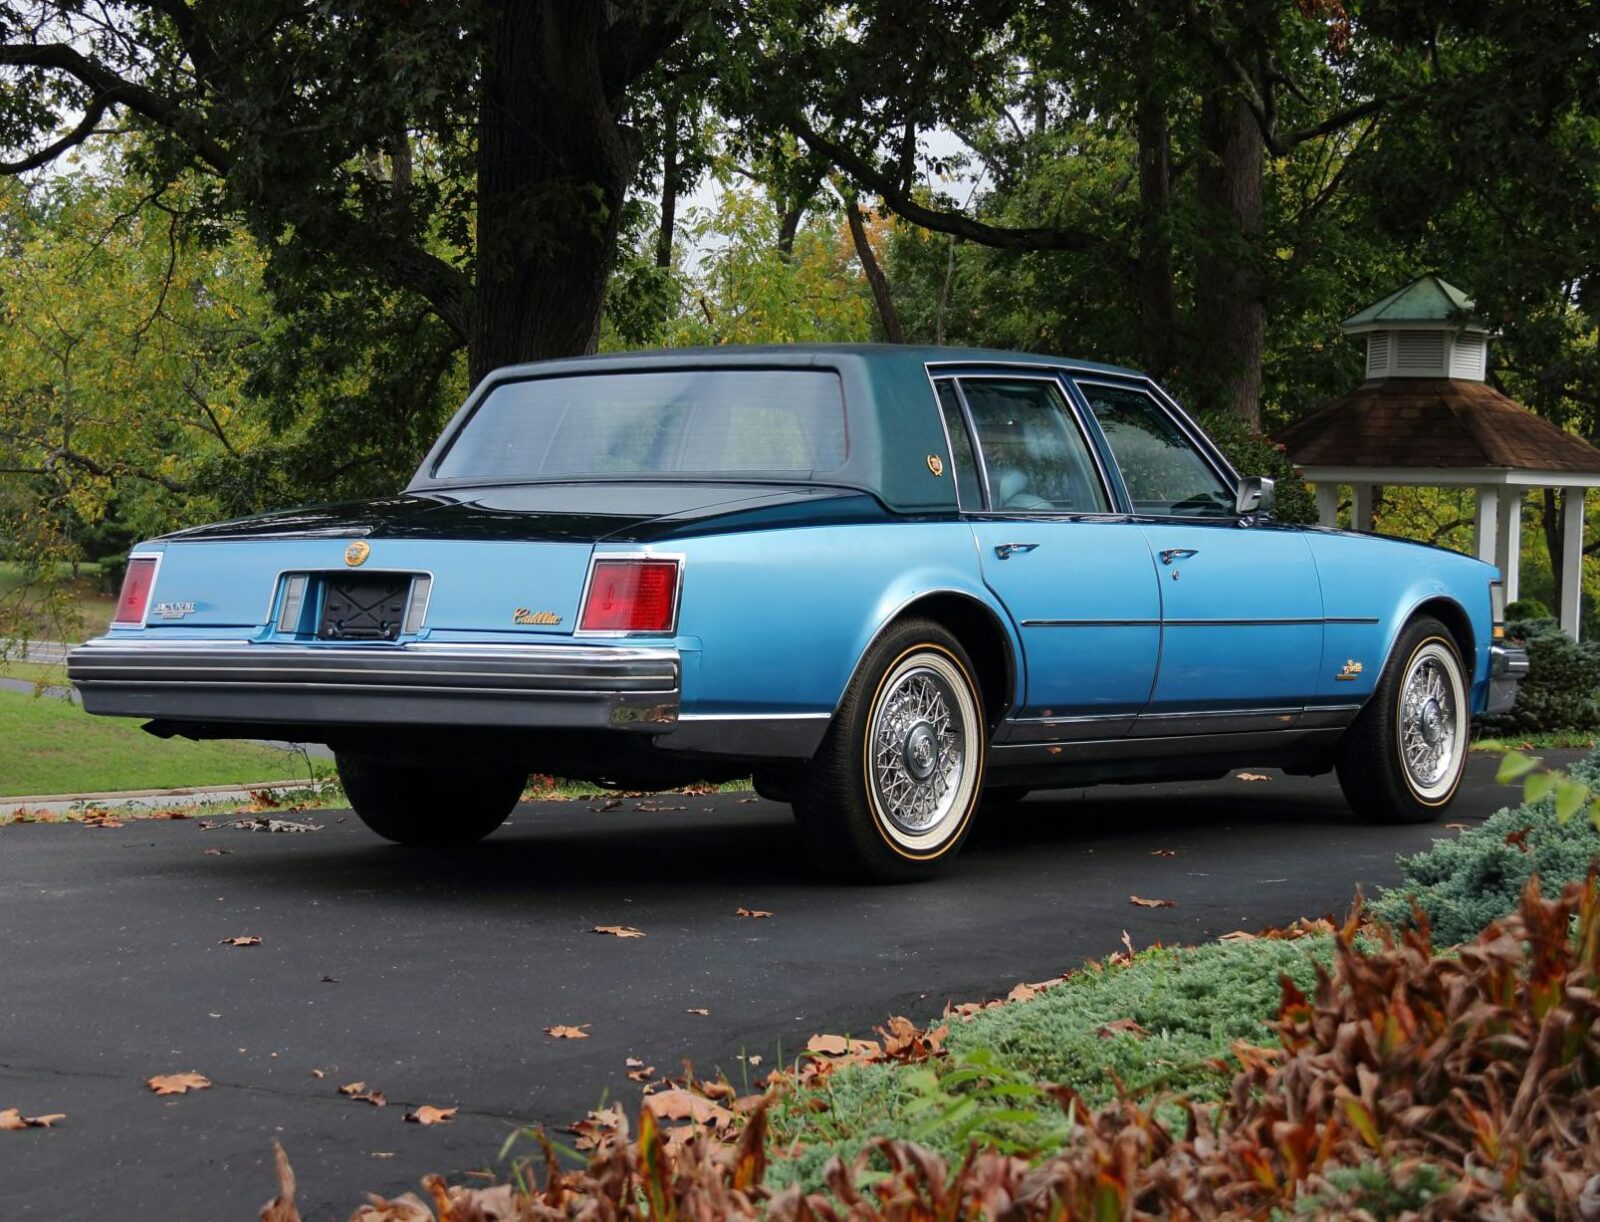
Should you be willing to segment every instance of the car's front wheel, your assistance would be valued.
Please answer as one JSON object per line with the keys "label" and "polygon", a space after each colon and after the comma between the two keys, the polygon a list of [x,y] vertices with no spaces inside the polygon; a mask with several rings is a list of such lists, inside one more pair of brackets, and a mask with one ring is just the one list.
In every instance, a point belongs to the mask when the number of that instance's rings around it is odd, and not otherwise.
{"label": "car's front wheel", "polygon": [[956,853],[965,837],[980,796],[987,738],[980,690],[970,659],[957,639],[936,622],[914,618],[890,627],[871,647],[855,675],[818,752],[799,779],[792,796],[795,813],[809,855],[818,866],[836,875],[881,881],[906,881],[929,875]]}
{"label": "car's front wheel", "polygon": [[453,769],[398,764],[358,754],[336,752],[336,763],[345,794],[356,814],[373,831],[386,839],[408,846],[443,847],[462,845],[478,841],[498,828],[514,809],[526,784],[526,774],[504,773],[479,774]]}
{"label": "car's front wheel", "polygon": [[1336,764],[1341,787],[1356,812],[1372,822],[1421,823],[1435,819],[1452,801],[1465,768],[1470,725],[1470,681],[1456,643],[1442,623],[1430,617],[1418,617],[1403,629],[1371,698],[1339,743]]}

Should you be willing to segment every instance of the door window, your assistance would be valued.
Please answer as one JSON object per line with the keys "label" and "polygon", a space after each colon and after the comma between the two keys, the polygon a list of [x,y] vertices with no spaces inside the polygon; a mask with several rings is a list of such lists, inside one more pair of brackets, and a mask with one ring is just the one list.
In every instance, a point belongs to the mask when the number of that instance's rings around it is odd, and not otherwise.
{"label": "door window", "polygon": [[981,510],[983,506],[982,490],[971,440],[961,409],[954,383],[948,379],[937,382],[938,399],[946,430],[950,441],[951,459],[957,490],[959,508],[968,512]]}
{"label": "door window", "polygon": [[1087,442],[1060,388],[1048,380],[963,378],[961,382],[987,477],[991,510],[1072,513],[1107,513],[1111,507],[1092,459]]}
{"label": "door window", "polygon": [[1120,469],[1135,513],[1158,516],[1226,517],[1234,514],[1234,494],[1163,407],[1150,394],[1136,388],[1079,382],[1079,388],[1098,421]]}

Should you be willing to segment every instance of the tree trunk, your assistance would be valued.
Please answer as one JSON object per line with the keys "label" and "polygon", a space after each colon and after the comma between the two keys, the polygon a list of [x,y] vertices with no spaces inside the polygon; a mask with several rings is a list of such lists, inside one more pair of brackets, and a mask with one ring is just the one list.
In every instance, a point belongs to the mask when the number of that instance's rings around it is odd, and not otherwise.
{"label": "tree trunk", "polygon": [[777,245],[778,252],[786,260],[791,259],[799,226],[803,218],[809,200],[801,200],[785,208],[781,214]]}
{"label": "tree trunk", "polygon": [[1551,567],[1555,596],[1558,602],[1561,588],[1564,551],[1564,497],[1570,493],[1562,493],[1562,500],[1559,504],[1556,488],[1542,488],[1543,502],[1542,528],[1546,543]]}
{"label": "tree trunk", "polygon": [[896,344],[905,343],[903,328],[893,301],[889,284],[879,264],[866,232],[856,196],[852,193],[845,197],[845,207],[849,228],[856,252],[874,297],[887,341]]}
{"label": "tree trunk", "polygon": [[495,0],[487,27],[479,115],[476,283],[470,320],[469,371],[474,384],[500,365],[595,351],[607,283],[614,261],[622,204],[640,159],[634,136],[615,120],[603,83],[599,54],[607,7],[588,0],[550,0],[536,5],[514,0]]}
{"label": "tree trunk", "polygon": [[669,97],[664,105],[662,166],[663,170],[659,228],[657,237],[656,266],[662,269],[671,267],[672,261],[677,200],[680,189],[678,159],[678,107],[676,99]]}
{"label": "tree trunk", "polygon": [[1247,105],[1230,92],[1217,92],[1205,102],[1201,122],[1204,151],[1196,185],[1203,214],[1211,232],[1198,257],[1196,269],[1196,317],[1201,379],[1207,398],[1259,429],[1261,420],[1262,364],[1265,322],[1265,280],[1260,268],[1264,147],[1260,129]]}
{"label": "tree trunk", "polygon": [[1148,374],[1159,379],[1169,377],[1178,364],[1178,323],[1170,223],[1171,210],[1170,127],[1164,100],[1157,92],[1154,56],[1146,56],[1137,109],[1140,197],[1137,273],[1143,358]]}

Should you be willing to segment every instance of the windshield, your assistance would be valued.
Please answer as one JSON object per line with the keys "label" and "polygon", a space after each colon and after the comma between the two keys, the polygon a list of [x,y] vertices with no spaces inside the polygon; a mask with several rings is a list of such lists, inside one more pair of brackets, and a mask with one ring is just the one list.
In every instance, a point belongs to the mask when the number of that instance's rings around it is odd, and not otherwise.
{"label": "windshield", "polygon": [[804,476],[836,470],[845,462],[847,443],[842,387],[836,374],[828,371],[715,369],[579,375],[509,382],[495,386],[469,417],[433,471],[434,479],[513,480],[547,477],[711,474]]}

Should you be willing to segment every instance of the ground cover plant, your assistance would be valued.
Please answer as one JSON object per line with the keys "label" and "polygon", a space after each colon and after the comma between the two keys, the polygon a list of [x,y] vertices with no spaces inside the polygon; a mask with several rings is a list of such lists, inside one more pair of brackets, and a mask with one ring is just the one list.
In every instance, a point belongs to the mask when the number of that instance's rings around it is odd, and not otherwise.
{"label": "ground cover plant", "polygon": [[[1450,956],[1435,956],[1425,920],[1398,937],[1378,929],[1364,945],[1359,909],[1334,936],[1332,969],[1320,968],[1311,994],[1283,980],[1271,1047],[1235,1042],[1238,1067],[1224,1101],[1212,1105],[1178,1098],[1181,1120],[1167,1119],[1154,1101],[1126,1095],[1096,1108],[1072,1083],[1044,1084],[1065,1120],[1061,1145],[1034,1159],[1000,1148],[971,1148],[955,1164],[912,1140],[881,1138],[850,1160],[832,1158],[815,1184],[776,1185],[769,1124],[776,1099],[795,1085],[780,1076],[765,1095],[740,1101],[711,1088],[696,1095],[704,1107],[642,1108],[637,1139],[611,1140],[581,1169],[563,1169],[550,1150],[544,1167],[520,1166],[514,1181],[485,1190],[426,1179],[428,1198],[372,1199],[352,1216],[365,1222],[592,1217],[930,1218],[999,1215],[1018,1218],[1094,1217],[1335,1216],[1451,1218],[1592,1217],[1600,1203],[1600,1055],[1600,892],[1593,875],[1547,900],[1532,881],[1514,913]],[[262,1211],[267,1222],[297,1222],[293,1174],[280,1150],[280,1195]],[[938,1054],[926,1032],[901,1043],[925,1059]],[[673,1129],[668,1120],[705,1117]],[[742,1111],[743,1126],[723,1126]]]}
{"label": "ground cover plant", "polygon": [[[1501,810],[1478,826],[1435,841],[1431,848],[1400,860],[1404,879],[1374,902],[1375,915],[1399,925],[1413,920],[1413,910],[1429,920],[1435,940],[1442,946],[1472,938],[1489,923],[1514,911],[1523,888],[1536,873],[1547,888],[1558,888],[1583,879],[1600,853],[1600,827],[1576,810],[1562,810],[1553,774],[1537,773],[1547,779],[1533,781],[1536,798]],[[1600,789],[1600,749],[1571,767],[1571,781],[1591,789]]]}

